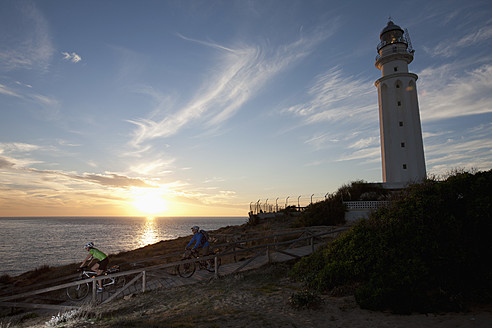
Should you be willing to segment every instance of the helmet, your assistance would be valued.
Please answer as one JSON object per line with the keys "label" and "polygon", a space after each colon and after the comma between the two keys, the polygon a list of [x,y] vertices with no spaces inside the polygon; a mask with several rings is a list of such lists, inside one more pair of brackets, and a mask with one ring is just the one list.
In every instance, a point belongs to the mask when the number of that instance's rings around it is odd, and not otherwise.
{"label": "helmet", "polygon": [[194,226],[190,229],[195,230],[199,230],[199,227],[195,225],[196,226]]}
{"label": "helmet", "polygon": [[85,248],[93,248],[94,247],[94,243],[92,242],[87,243],[84,247]]}

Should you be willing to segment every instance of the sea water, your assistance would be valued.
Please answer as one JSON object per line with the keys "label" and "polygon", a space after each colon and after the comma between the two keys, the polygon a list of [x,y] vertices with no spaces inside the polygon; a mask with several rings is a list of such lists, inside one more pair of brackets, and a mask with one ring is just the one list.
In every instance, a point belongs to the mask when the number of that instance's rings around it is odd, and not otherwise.
{"label": "sea water", "polygon": [[78,262],[82,262],[87,254],[84,248],[84,244],[91,241],[106,254],[114,254],[124,251],[131,250],[161,241],[191,235],[190,229],[194,224],[205,230],[214,230],[224,226],[240,225],[247,222],[247,217],[167,217],[153,218],[131,217],[27,217],[25,218],[0,218],[0,276],[7,274],[14,276],[45,265],[56,266]]}

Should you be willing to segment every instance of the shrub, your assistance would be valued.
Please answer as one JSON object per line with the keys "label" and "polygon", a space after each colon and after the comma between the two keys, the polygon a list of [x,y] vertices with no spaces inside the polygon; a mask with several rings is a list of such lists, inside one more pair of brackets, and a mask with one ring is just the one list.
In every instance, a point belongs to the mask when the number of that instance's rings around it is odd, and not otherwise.
{"label": "shrub", "polygon": [[389,195],[389,191],[383,188],[381,184],[372,183],[368,183],[362,180],[357,180],[341,187],[335,193],[330,195],[323,201],[315,203],[309,205],[293,225],[296,227],[324,225],[336,225],[345,223],[345,213],[347,210],[343,202],[345,201],[370,200],[377,200],[386,199]]}
{"label": "shrub", "polygon": [[301,214],[294,223],[294,227],[314,226],[325,225],[335,225],[345,223],[345,217],[346,207],[339,196],[335,195],[330,195],[326,200],[308,205],[302,215]]}
{"label": "shrub", "polygon": [[304,291],[296,292],[292,293],[289,299],[289,303],[293,308],[298,309],[304,309],[302,308],[310,309],[314,309],[318,308],[321,304],[323,300],[318,293],[310,290],[302,290]]}
{"label": "shrub", "polygon": [[391,309],[395,312],[406,313],[413,311],[426,312],[444,310],[461,310],[464,302],[492,300],[492,274],[488,268],[492,253],[490,238],[492,231],[491,204],[492,171],[474,173],[459,173],[441,182],[430,180],[411,186],[401,193],[391,207],[381,209],[373,214],[369,219],[361,221],[349,231],[322,250],[300,261],[290,273],[295,277],[306,277],[309,281],[305,280],[309,287],[322,292],[341,285],[358,285],[355,295],[360,306],[369,309]]}
{"label": "shrub", "polygon": [[342,186],[337,190],[336,195],[340,197],[345,201],[372,200],[379,200],[384,199],[389,196],[390,193],[389,190],[383,188],[381,184],[377,183],[368,183],[363,180],[357,180]]}

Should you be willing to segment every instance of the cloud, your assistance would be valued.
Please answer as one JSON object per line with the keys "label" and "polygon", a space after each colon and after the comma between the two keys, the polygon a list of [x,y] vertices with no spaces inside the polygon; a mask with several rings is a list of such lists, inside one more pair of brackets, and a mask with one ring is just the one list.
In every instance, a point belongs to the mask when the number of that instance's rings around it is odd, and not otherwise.
{"label": "cloud", "polygon": [[15,69],[37,69],[46,70],[49,66],[50,61],[54,52],[52,44],[47,21],[33,2],[24,2],[20,3],[16,2],[14,6],[5,6],[0,14],[0,21],[11,21],[2,15],[8,15],[16,21],[16,29],[9,29],[9,33],[0,33],[0,44],[2,44],[0,51],[0,70],[9,71]]}
{"label": "cloud", "polygon": [[257,94],[268,81],[295,62],[309,54],[316,45],[327,36],[319,34],[309,38],[302,38],[290,44],[273,49],[259,46],[247,46],[225,47],[221,45],[209,42],[197,41],[181,36],[181,38],[207,46],[221,51],[216,69],[214,69],[217,73],[208,78],[189,103],[161,120],[142,119],[129,121],[138,127],[133,134],[132,145],[137,146],[148,140],[161,137],[167,137],[175,134],[186,125],[193,121],[202,120],[204,127],[216,127],[234,115],[241,107],[245,103]]}
{"label": "cloud", "polygon": [[4,152],[8,153],[29,152],[36,150],[40,150],[44,148],[43,147],[36,145],[24,143],[0,143],[0,154]]}
{"label": "cloud", "polygon": [[154,188],[155,186],[149,184],[142,179],[138,178],[134,178],[114,173],[99,174],[93,173],[76,174],[53,170],[40,170],[33,168],[19,168],[17,169],[26,172],[30,172],[38,175],[58,177],[68,178],[68,181],[65,183],[67,186],[74,182],[72,180],[77,180],[109,187],[121,188],[138,187]]}
{"label": "cloud", "polygon": [[[26,89],[18,90],[14,90],[0,83],[0,94],[27,100],[35,103],[43,108],[43,113],[42,115],[43,119],[55,119],[59,117],[59,106],[60,104],[58,100],[52,97],[30,92],[26,92]],[[18,85],[23,85],[18,82],[15,83]],[[33,87],[26,85],[30,89],[29,90]]]}
{"label": "cloud", "polygon": [[492,102],[492,65],[488,64],[474,69],[468,72],[456,72],[451,64],[435,67],[430,67],[419,73],[419,95],[420,109],[422,120],[427,121],[432,121],[457,117],[488,113],[492,113],[492,108],[490,105]]}
{"label": "cloud", "polygon": [[16,163],[11,162],[8,158],[4,157],[0,157],[0,169],[8,168],[12,168],[15,164]]}
{"label": "cloud", "polygon": [[349,154],[345,154],[341,156],[336,160],[339,162],[343,161],[358,160],[365,160],[365,163],[370,162],[375,162],[379,161],[380,157],[380,147],[370,147],[368,148],[360,149],[354,152]]}
{"label": "cloud", "polygon": [[360,139],[347,147],[349,148],[358,149],[365,148],[371,146],[378,145],[379,147],[379,138],[377,137],[369,137],[361,139]]}
{"label": "cloud", "polygon": [[425,141],[426,161],[429,171],[433,174],[447,174],[451,168],[461,168],[487,170],[492,166],[492,154],[490,150],[492,147],[492,123],[484,123],[465,130],[447,131],[445,133],[427,137]]}
{"label": "cloud", "polygon": [[79,55],[74,52],[70,53],[66,52],[62,52],[63,58],[65,60],[70,61],[74,63],[77,63],[83,59],[79,56]]}
{"label": "cloud", "polygon": [[307,92],[308,96],[307,101],[287,108],[282,111],[285,113],[289,113],[299,117],[303,117],[306,124],[311,124],[330,121],[332,122],[349,119],[353,122],[367,122],[368,118],[367,114],[372,113],[377,106],[374,95],[375,89],[371,81],[366,80],[351,76],[345,77],[342,70],[338,67],[334,67],[329,70],[317,76],[312,85]]}
{"label": "cloud", "polygon": [[0,94],[2,94],[19,98],[23,98],[24,97],[2,84],[0,84]]}
{"label": "cloud", "polygon": [[105,174],[107,175],[95,174],[91,174],[87,173],[82,175],[71,175],[73,174],[66,175],[72,178],[89,182],[95,183],[100,185],[120,188],[135,187],[153,187],[153,186],[138,178],[133,178],[113,173]]}
{"label": "cloud", "polygon": [[173,158],[165,160],[161,159],[157,159],[150,162],[147,156],[144,162],[135,164],[130,167],[130,171],[142,175],[147,175],[151,174],[156,175],[167,174],[171,172],[168,169],[176,159]]}
{"label": "cloud", "polygon": [[21,83],[23,82],[16,81],[15,83],[20,86],[23,86],[28,88],[32,88],[32,85]]}
{"label": "cloud", "polygon": [[[305,101],[280,110],[282,114],[294,116],[296,120],[302,119],[302,125],[309,126],[309,133],[314,130],[314,136],[307,137],[305,143],[311,146],[314,150],[331,149],[336,153],[342,154],[335,161],[343,161],[368,158],[375,161],[379,158],[379,151],[374,151],[373,146],[379,147],[379,139],[376,132],[378,125],[378,106],[376,96],[377,92],[372,82],[355,76],[344,76],[343,70],[336,66],[316,76],[306,93]],[[366,136],[361,139],[361,135]],[[348,154],[350,150],[354,151]]]}
{"label": "cloud", "polygon": [[[25,155],[35,151],[44,151],[48,150],[53,153],[53,147],[48,148],[36,145],[24,143],[0,143],[0,154],[5,155],[10,155],[10,157],[4,156],[0,157],[0,168],[8,169],[16,174],[39,175],[67,178],[73,182],[73,180],[83,181],[98,184],[103,186],[107,186],[120,188],[135,187],[155,187],[149,184],[144,180],[139,178],[135,178],[115,173],[108,173],[104,174],[90,173],[79,174],[53,170],[41,170],[31,167],[34,164],[43,163],[39,161],[23,158]],[[2,183],[6,183],[3,176]],[[71,182],[67,182],[68,186]],[[16,181],[9,181],[12,183]]]}
{"label": "cloud", "polygon": [[326,144],[330,144],[337,143],[341,140],[339,138],[335,137],[331,134],[318,134],[308,139],[303,142],[308,145],[309,145],[315,149],[318,150],[323,149]]}
{"label": "cloud", "polygon": [[425,47],[424,50],[432,56],[446,57],[447,58],[454,56],[459,53],[461,49],[477,45],[482,44],[492,37],[492,25],[486,25],[472,31],[455,41],[447,40],[442,41],[432,48]]}

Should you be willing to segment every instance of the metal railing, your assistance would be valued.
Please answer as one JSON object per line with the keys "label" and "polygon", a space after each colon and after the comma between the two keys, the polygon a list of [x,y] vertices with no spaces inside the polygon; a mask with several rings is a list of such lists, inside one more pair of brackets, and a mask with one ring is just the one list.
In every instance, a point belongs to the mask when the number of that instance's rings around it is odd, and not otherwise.
{"label": "metal railing", "polygon": [[283,211],[287,209],[291,209],[297,211],[303,211],[308,205],[325,200],[329,193],[323,194],[325,195],[320,194],[302,195],[297,196],[297,198],[288,196],[285,199],[278,197],[273,200],[268,198],[265,200],[258,199],[256,202],[250,202],[250,209],[249,214],[256,215],[262,213],[278,213]]}
{"label": "metal railing", "polygon": [[344,204],[346,204],[348,210],[367,209],[377,209],[381,207],[389,206],[390,202],[388,201],[345,201]]}

